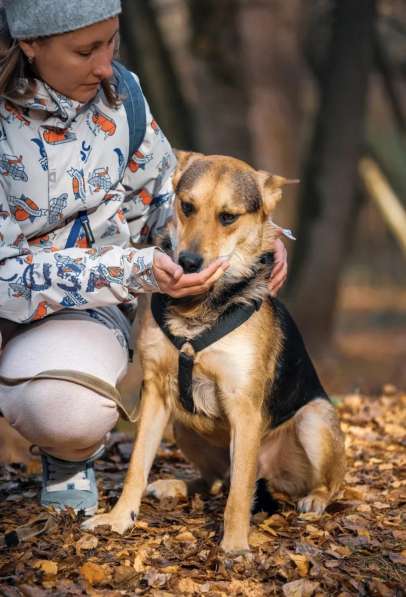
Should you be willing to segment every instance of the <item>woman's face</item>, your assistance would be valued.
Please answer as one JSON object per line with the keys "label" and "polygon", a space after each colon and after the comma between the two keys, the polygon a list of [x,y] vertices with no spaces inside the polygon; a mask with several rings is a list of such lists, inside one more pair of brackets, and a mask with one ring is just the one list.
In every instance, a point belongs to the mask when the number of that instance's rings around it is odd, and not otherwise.
{"label": "woman's face", "polygon": [[33,60],[33,65],[38,73],[39,77],[51,87],[63,95],[79,102],[86,103],[96,95],[102,80],[112,77],[112,62],[118,35],[119,24],[118,17],[109,19],[75,31],[31,41],[21,41],[20,46],[28,58]]}

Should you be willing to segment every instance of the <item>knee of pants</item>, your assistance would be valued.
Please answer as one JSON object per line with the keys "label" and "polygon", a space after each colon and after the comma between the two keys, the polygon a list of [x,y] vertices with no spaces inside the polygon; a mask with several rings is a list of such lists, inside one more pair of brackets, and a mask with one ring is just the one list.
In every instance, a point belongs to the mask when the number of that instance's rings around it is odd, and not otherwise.
{"label": "knee of pants", "polygon": [[39,380],[26,385],[13,399],[9,399],[3,408],[4,414],[11,424],[29,441],[37,445],[45,451],[60,457],[64,455],[66,459],[74,459],[82,453],[97,447],[102,443],[105,436],[115,425],[119,416],[117,408],[113,401],[100,395],[89,389],[67,381],[53,380]]}

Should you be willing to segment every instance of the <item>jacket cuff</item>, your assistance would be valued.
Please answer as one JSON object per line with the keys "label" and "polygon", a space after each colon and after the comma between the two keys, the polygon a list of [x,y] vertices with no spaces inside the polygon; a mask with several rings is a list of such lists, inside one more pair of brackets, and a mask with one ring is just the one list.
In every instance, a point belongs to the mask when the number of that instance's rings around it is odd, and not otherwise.
{"label": "jacket cuff", "polygon": [[160,292],[160,289],[153,272],[153,266],[154,250],[161,250],[157,247],[152,246],[145,249],[139,250],[136,253],[134,257],[130,275],[128,282],[128,287],[131,294],[135,294],[141,292]]}

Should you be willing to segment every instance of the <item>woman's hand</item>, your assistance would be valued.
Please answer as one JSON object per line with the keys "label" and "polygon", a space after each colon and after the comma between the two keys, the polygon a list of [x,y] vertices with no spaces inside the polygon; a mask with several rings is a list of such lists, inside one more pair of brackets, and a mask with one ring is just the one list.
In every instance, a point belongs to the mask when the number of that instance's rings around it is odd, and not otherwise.
{"label": "woman's hand", "polygon": [[276,296],[276,295],[285,282],[287,275],[287,252],[284,243],[279,239],[275,240],[274,255],[274,265],[271,277],[268,286],[271,296]]}
{"label": "woman's hand", "polygon": [[206,268],[197,273],[185,274],[181,266],[177,264],[167,255],[161,251],[155,250],[154,257],[153,272],[161,292],[175,298],[202,294],[208,291],[213,284],[221,277],[229,266],[228,261],[223,258],[217,259]]}

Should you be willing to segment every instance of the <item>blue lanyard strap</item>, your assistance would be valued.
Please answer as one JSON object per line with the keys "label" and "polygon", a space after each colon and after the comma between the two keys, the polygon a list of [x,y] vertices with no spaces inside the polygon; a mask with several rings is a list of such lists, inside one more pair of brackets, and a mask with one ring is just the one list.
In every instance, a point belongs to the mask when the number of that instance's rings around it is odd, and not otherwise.
{"label": "blue lanyard strap", "polygon": [[74,247],[79,235],[82,227],[84,231],[90,248],[94,244],[95,240],[91,229],[89,219],[86,211],[81,211],[75,220],[71,229],[66,243],[65,248],[70,248]]}

